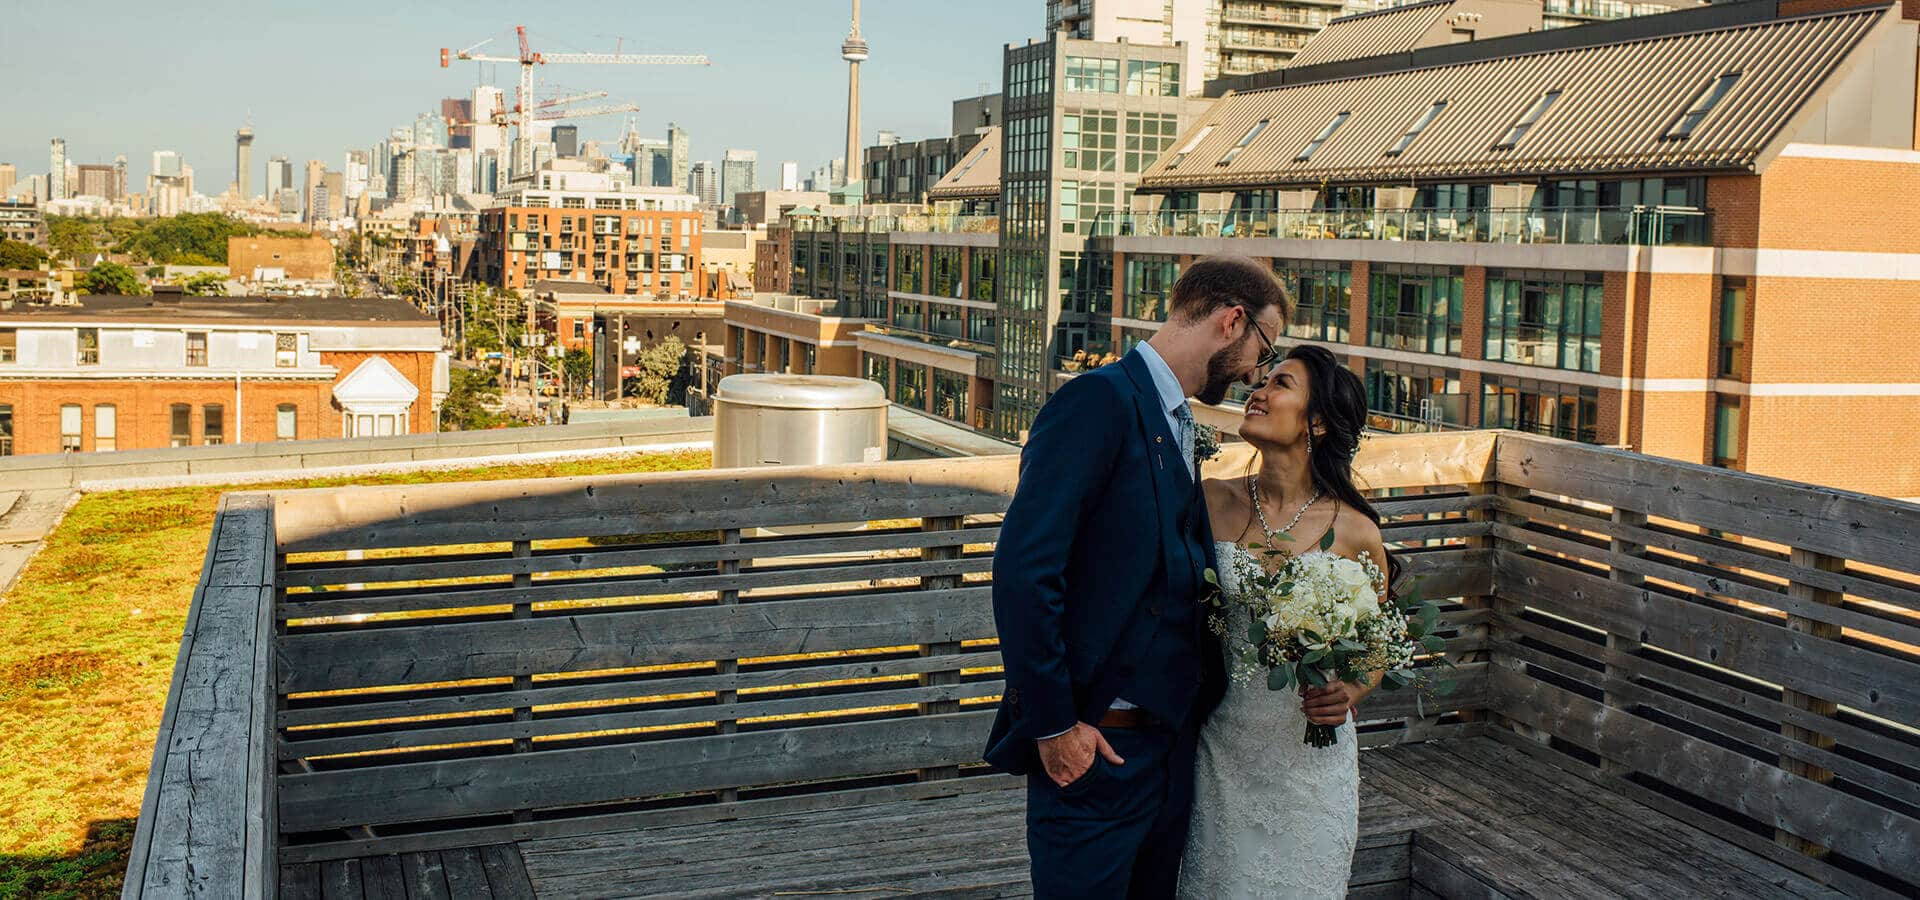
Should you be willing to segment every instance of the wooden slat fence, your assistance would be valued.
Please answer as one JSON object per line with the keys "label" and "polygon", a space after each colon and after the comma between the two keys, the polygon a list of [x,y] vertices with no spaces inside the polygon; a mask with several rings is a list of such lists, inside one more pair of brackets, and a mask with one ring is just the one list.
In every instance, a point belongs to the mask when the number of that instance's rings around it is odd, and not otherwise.
{"label": "wooden slat fence", "polygon": [[1920,507],[1885,499],[1504,432],[1495,457],[1494,577],[1492,696],[1497,713],[1516,724],[1497,733],[1644,802],[1857,895],[1920,894]]}

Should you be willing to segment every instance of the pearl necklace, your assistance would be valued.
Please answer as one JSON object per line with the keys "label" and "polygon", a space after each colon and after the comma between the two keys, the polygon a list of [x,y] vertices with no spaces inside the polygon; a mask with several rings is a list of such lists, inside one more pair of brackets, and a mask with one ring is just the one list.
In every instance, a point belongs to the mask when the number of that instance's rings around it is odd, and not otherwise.
{"label": "pearl necklace", "polygon": [[1269,547],[1277,550],[1272,541],[1272,536],[1277,533],[1290,533],[1292,528],[1302,519],[1305,513],[1323,495],[1318,488],[1306,503],[1301,506],[1287,526],[1278,532],[1271,529],[1265,516],[1258,487],[1258,473],[1249,473],[1248,478],[1249,491],[1252,503],[1265,537],[1265,542]]}

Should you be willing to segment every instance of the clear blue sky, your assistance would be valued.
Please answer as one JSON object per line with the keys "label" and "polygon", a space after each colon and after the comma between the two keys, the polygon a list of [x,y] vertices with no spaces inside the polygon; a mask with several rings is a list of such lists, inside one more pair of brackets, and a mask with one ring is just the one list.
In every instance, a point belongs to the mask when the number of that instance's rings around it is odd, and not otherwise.
{"label": "clear blue sky", "polygon": [[[233,133],[251,113],[256,193],[267,158],[285,154],[298,167],[310,158],[339,169],[348,148],[366,148],[448,96],[465,96],[480,79],[479,63],[438,67],[438,50],[495,38],[483,51],[513,54],[512,26],[526,24],[536,50],[610,51],[619,37],[630,50],[706,53],[711,67],[547,65],[539,71],[549,86],[610,91],[609,101],[633,101],[641,133],[662,138],[669,120],[690,132],[694,159],[718,160],[726,147],[758,150],[762,184],[777,178],[779,160],[797,160],[805,172],[842,152],[846,71],[837,49],[848,27],[849,0],[521,0],[409,0],[313,2],[210,0],[170,4],[144,0],[3,0],[0,13],[0,162],[14,162],[22,179],[47,171],[49,138],[65,137],[71,160],[104,164],[125,153],[131,184],[143,184],[153,149],[177,149],[196,170],[196,189],[216,196],[233,176]],[[863,144],[884,128],[911,140],[948,133],[951,100],[999,89],[1001,46],[1040,35],[1045,11],[1041,0],[865,0],[862,27],[873,56],[863,67]],[[579,120],[583,139],[614,139],[623,127],[624,115]],[[511,93],[517,66],[501,65],[487,76]]]}

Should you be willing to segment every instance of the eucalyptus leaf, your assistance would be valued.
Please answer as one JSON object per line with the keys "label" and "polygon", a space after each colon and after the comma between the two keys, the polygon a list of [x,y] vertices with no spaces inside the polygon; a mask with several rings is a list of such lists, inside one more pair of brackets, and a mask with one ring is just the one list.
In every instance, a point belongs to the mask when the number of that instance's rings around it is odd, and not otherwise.
{"label": "eucalyptus leaf", "polygon": [[1293,683],[1293,674],[1290,666],[1280,666],[1269,670],[1267,677],[1267,686],[1270,691],[1281,691],[1291,687]]}
{"label": "eucalyptus leaf", "polygon": [[1356,653],[1364,652],[1366,648],[1364,645],[1349,639],[1342,639],[1335,644],[1336,648],[1344,651]]}
{"label": "eucalyptus leaf", "polygon": [[1309,665],[1317,664],[1327,657],[1329,651],[1325,649],[1320,649],[1309,652],[1302,659],[1302,663]]}
{"label": "eucalyptus leaf", "polygon": [[1437,635],[1430,634],[1420,639],[1421,646],[1431,652],[1437,653],[1442,652],[1445,648],[1446,643],[1445,639]]}
{"label": "eucalyptus leaf", "polygon": [[1319,549],[1324,550],[1330,550],[1335,542],[1335,529],[1330,525],[1319,541]]}
{"label": "eucalyptus leaf", "polygon": [[1268,632],[1264,622],[1256,619],[1250,623],[1248,631],[1248,641],[1253,644],[1258,645],[1262,643],[1267,637]]}
{"label": "eucalyptus leaf", "polygon": [[1312,685],[1317,687],[1324,686],[1328,683],[1328,678],[1316,667],[1309,665],[1303,663],[1300,667],[1306,681]]}
{"label": "eucalyptus leaf", "polygon": [[1204,569],[1203,574],[1203,578],[1206,583],[1216,586],[1220,586],[1220,582],[1216,572],[1213,568],[1209,567]]}

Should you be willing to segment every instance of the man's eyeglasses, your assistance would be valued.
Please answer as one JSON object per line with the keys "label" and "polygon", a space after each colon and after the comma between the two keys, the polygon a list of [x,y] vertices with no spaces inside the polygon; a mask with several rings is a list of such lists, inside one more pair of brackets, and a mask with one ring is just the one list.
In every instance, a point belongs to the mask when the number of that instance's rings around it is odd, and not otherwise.
{"label": "man's eyeglasses", "polygon": [[1281,362],[1283,357],[1280,348],[1276,347],[1259,326],[1252,311],[1243,304],[1238,304],[1243,312],[1247,326],[1259,337],[1264,348],[1256,363],[1257,367],[1262,370],[1269,370],[1274,366]]}

